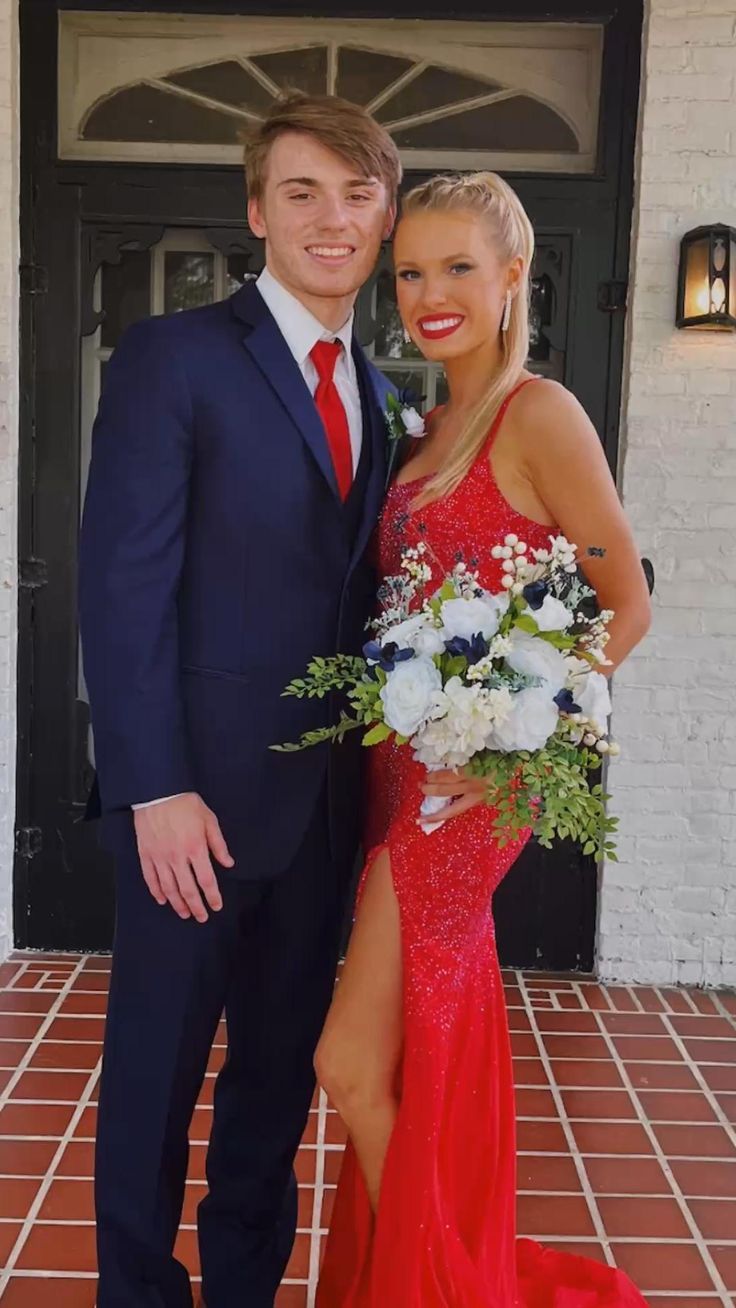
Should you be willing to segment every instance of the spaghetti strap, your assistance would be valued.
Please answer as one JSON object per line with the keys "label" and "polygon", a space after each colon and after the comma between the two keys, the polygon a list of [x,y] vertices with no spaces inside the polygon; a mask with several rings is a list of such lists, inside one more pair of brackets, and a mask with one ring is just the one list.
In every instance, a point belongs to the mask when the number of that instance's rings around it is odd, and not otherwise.
{"label": "spaghetti strap", "polygon": [[488,455],[497,435],[506,412],[511,402],[518,393],[528,385],[539,380],[537,375],[523,379],[508,392],[500,406],[492,424],[482,450],[482,455]]}

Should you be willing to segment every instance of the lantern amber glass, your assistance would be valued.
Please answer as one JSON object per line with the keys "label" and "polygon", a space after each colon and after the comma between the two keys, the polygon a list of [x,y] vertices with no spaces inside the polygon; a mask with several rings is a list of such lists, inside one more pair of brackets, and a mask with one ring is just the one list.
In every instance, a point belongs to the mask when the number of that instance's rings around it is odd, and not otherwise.
{"label": "lantern amber glass", "polygon": [[687,248],[685,275],[685,292],[684,315],[686,319],[695,318],[709,313],[711,309],[709,266],[710,256],[710,240],[706,237],[691,243]]}

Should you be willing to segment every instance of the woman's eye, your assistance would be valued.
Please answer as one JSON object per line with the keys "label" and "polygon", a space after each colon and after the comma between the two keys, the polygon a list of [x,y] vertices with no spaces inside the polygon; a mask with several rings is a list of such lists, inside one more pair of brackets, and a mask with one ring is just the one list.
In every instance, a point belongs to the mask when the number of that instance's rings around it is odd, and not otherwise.
{"label": "woman's eye", "polygon": [[412,281],[419,278],[419,274],[416,270],[406,269],[398,272],[397,276],[401,279],[407,281]]}
{"label": "woman's eye", "polygon": [[473,265],[463,262],[452,264],[450,271],[454,274],[462,275],[470,271],[472,271]]}

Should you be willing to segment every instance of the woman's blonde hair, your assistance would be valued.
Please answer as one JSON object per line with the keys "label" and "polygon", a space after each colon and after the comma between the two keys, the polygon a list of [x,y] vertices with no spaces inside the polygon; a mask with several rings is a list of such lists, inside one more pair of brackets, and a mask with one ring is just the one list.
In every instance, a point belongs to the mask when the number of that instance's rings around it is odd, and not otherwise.
{"label": "woman's blonde hair", "polygon": [[486,222],[491,240],[501,261],[507,263],[517,258],[522,259],[522,272],[517,292],[512,301],[508,329],[501,333],[503,360],[501,368],[489,381],[488,389],[471,415],[467,425],[445,465],[432,476],[416,501],[420,505],[449,495],[464,478],[481,450],[494,420],[506,396],[513,387],[525,365],[529,349],[529,329],[528,322],[531,266],[534,250],[534,236],[532,226],[518,196],[500,176],[491,172],[478,172],[473,174],[438,176],[408,192],[402,203],[402,217],[424,211],[443,212],[463,211],[476,214]]}

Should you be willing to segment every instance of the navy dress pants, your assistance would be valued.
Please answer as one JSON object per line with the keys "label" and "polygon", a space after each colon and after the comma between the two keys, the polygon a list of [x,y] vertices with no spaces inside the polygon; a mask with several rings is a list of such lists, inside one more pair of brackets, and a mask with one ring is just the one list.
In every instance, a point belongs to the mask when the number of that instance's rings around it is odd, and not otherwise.
{"label": "navy dress pants", "polygon": [[144,883],[138,860],[132,822],[126,822],[118,842],[116,930],[99,1111],[96,1170],[99,1282],[97,1308],[193,1308],[188,1272],[172,1255],[182,1209],[188,1162],[188,1131],[221,1015],[225,1009],[228,1038],[227,1058],[216,1082],[213,1125],[207,1161],[208,1194],[199,1207],[197,1222],[206,1308],[271,1308],[293,1244],[297,1217],[297,1187],[292,1167],[314,1092],[313,1055],[331,997],[349,879],[330,859],[324,796],[291,866],[277,880],[242,880],[219,874],[224,907],[204,924],[181,920],[169,906],[157,906]]}

